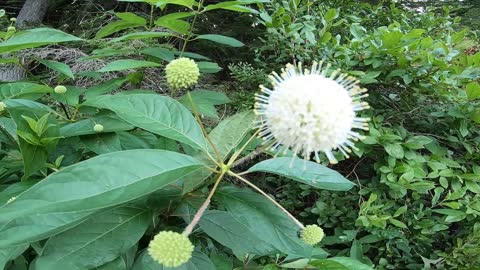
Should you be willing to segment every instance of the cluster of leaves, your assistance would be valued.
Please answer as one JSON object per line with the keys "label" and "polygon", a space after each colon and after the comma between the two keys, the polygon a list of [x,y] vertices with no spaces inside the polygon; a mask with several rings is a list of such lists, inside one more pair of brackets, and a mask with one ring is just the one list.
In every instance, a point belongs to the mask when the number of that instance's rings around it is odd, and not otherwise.
{"label": "cluster of leaves", "polygon": [[[58,44],[102,44],[88,55],[78,60],[103,59],[107,64],[99,69],[76,72],[65,63],[44,59],[32,59],[50,70],[49,77],[29,77],[30,81],[0,83],[0,269],[69,269],[73,270],[96,269],[167,269],[153,260],[146,250],[149,242],[159,230],[179,231],[192,221],[197,210],[204,215],[189,237],[196,247],[191,260],[177,269],[241,269],[245,267],[259,267],[263,264],[288,268],[373,269],[359,261],[346,257],[331,257],[323,248],[308,246],[298,236],[299,226],[268,198],[249,190],[224,181],[215,194],[211,210],[200,210],[203,201],[210,202],[207,189],[214,179],[220,181],[225,173],[237,175],[229,169],[245,148],[254,149],[260,142],[250,143],[256,116],[252,111],[243,111],[222,120],[207,133],[201,120],[218,121],[215,106],[230,102],[225,94],[197,88],[176,99],[145,89],[132,89],[141,82],[147,69],[161,69],[165,63],[181,56],[195,59],[202,74],[219,72],[220,67],[206,56],[185,51],[189,43],[197,40],[212,41],[220,45],[239,47],[244,44],[234,38],[215,34],[194,34],[193,29],[197,16],[214,9],[253,13],[257,12],[246,5],[261,1],[231,1],[208,5],[190,0],[123,0],[123,2],[147,2],[151,7],[152,15],[147,18],[130,12],[114,13],[118,19],[103,26],[96,34],[95,41],[84,40],[56,29],[40,28],[1,34],[0,52],[9,63],[17,64],[21,62],[17,53],[25,49]],[[354,184],[336,172],[317,163],[284,157],[276,157],[257,163],[243,174],[261,172],[280,175],[316,189],[343,191],[351,189]],[[76,79],[100,81],[107,73],[110,79],[90,87],[75,86]],[[122,45],[134,40],[145,41],[146,48],[125,50]],[[159,9],[165,11],[166,5],[174,5],[182,11],[155,17]],[[53,79],[57,85],[48,85]]]}
{"label": "cluster of leaves", "polygon": [[[323,227],[332,228],[331,235],[324,243],[328,250],[339,255],[347,254],[366,263],[373,263],[381,269],[477,269],[480,262],[468,254],[478,251],[474,246],[480,220],[480,179],[478,163],[480,155],[478,98],[480,93],[480,54],[477,49],[479,42],[475,32],[460,25],[460,18],[452,18],[447,7],[421,13],[398,6],[360,4],[356,1],[299,1],[277,1],[262,5],[258,19],[267,29],[262,46],[256,49],[258,61],[280,66],[286,61],[307,63],[313,60],[325,60],[359,78],[370,90],[369,102],[374,112],[369,135],[356,152],[358,159],[342,163],[335,168],[357,178],[360,184],[358,190],[346,193],[317,192],[307,189],[302,197],[318,198],[301,213],[306,219],[315,218]],[[299,200],[297,192],[284,200],[293,205]]]}

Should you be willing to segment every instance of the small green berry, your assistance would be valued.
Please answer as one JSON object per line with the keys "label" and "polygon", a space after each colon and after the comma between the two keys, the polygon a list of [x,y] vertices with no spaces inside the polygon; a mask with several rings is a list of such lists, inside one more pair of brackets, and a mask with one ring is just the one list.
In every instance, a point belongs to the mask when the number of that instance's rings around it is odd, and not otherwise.
{"label": "small green berry", "polygon": [[100,124],[98,124],[94,125],[94,128],[93,128],[95,132],[102,132],[104,130],[104,126]]}
{"label": "small green berry", "polygon": [[7,28],[7,32],[12,32],[16,31],[16,28],[14,26],[10,26]]}
{"label": "small green berry", "polygon": [[10,22],[11,22],[15,23],[17,20],[17,19],[12,17],[11,19],[10,17]]}
{"label": "small green berry", "polygon": [[307,244],[312,245],[312,246],[320,242],[324,237],[324,233],[323,229],[316,225],[308,225],[302,230],[300,235],[302,240]]}
{"label": "small green berry", "polygon": [[54,92],[58,94],[65,94],[67,92],[67,88],[66,87],[62,85],[59,85],[54,88]]}
{"label": "small green berry", "polygon": [[185,57],[181,57],[170,62],[166,67],[166,76],[167,80],[170,85],[174,90],[179,89],[188,88],[193,85],[197,82],[200,75],[199,69],[197,65],[194,60]]}
{"label": "small green berry", "polygon": [[3,112],[7,106],[6,105],[4,102],[0,102],[0,112]]}
{"label": "small green berry", "polygon": [[186,235],[170,231],[163,231],[156,235],[149,245],[148,250],[149,255],[156,261],[161,264],[167,267],[177,267],[189,261],[192,256],[192,253],[194,249],[194,246]]}

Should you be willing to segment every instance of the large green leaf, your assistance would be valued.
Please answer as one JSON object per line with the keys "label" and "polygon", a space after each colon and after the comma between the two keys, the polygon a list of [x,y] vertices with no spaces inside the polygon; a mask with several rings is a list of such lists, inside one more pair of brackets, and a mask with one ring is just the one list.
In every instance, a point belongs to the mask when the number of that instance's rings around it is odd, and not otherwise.
{"label": "large green leaf", "polygon": [[168,37],[175,36],[171,33],[165,32],[137,32],[133,33],[127,34],[126,35],[110,40],[109,43],[112,43],[127,40],[145,39],[156,38],[164,37]]}
{"label": "large green leaf", "polygon": [[73,73],[71,69],[67,64],[60,62],[56,61],[44,60],[39,60],[39,62],[47,67],[60,73],[72,79],[74,79],[75,78]]}
{"label": "large green leaf", "polygon": [[60,128],[60,132],[61,136],[66,137],[95,134],[94,128],[95,124],[101,124],[104,128],[103,132],[107,132],[122,131],[130,130],[134,128],[134,126],[120,119],[115,115],[106,115],[104,116],[94,117],[89,119],[85,119],[77,122],[68,124]]}
{"label": "large green leaf", "polygon": [[159,64],[154,62],[138,60],[128,59],[124,59],[120,60],[117,60],[109,63],[104,67],[97,71],[102,72],[121,71],[125,70],[142,68],[153,67],[158,67],[161,65]]}
{"label": "large green leaf", "polygon": [[214,270],[216,269],[214,265],[210,260],[207,255],[203,253],[198,251],[194,251],[190,260],[186,263],[178,267],[174,268],[166,267],[154,261],[148,253],[147,251],[143,251],[136,261],[132,269],[133,270]]}
{"label": "large green leaf", "polygon": [[242,257],[247,254],[254,254],[260,256],[275,254],[277,251],[276,247],[269,242],[259,238],[253,230],[246,226],[233,217],[237,214],[224,211],[211,210],[204,213],[199,223],[202,230],[212,238],[221,244],[231,249],[237,257]]}
{"label": "large green leaf", "polygon": [[15,82],[13,83],[0,84],[0,101],[7,99],[17,98],[32,97],[32,95],[36,98],[40,97],[44,94],[53,92],[53,89],[47,86],[33,83],[25,82]]}
{"label": "large green leaf", "polygon": [[89,269],[100,266],[113,260],[126,252],[139,241],[145,232],[151,221],[152,215],[150,211],[143,209],[126,206],[100,213],[94,216],[77,226],[71,229],[52,237],[46,242],[41,255],[35,262],[35,270],[42,270],[61,269],[78,270]]}
{"label": "large green leaf", "polygon": [[46,45],[72,41],[80,41],[81,39],[71,35],[55,29],[49,28],[37,28],[16,33],[14,36],[6,41],[0,43],[0,54],[3,53],[38,47]]}
{"label": "large green leaf", "polygon": [[277,158],[274,158],[260,162],[249,169],[248,172],[267,172],[283,176],[291,179],[311,186],[316,188],[323,189],[341,191],[345,191],[351,189],[354,185],[354,184],[335,171],[315,162],[308,161],[294,157],[281,157]]}
{"label": "large green leaf", "polygon": [[90,105],[111,110],[115,112],[119,117],[133,125],[165,137],[182,142],[198,149],[207,149],[206,141],[199,126],[189,111],[178,102],[171,98],[164,96],[148,94],[134,94],[130,95],[115,95],[103,96],[89,103]]}
{"label": "large green leaf", "polygon": [[179,153],[160,150],[130,150],[101,155],[68,167],[50,175],[20,195],[12,202],[0,208],[0,247],[23,244],[43,239],[73,227],[86,218],[104,209],[125,203],[151,193],[175,181],[179,178],[199,168],[202,164],[193,158]]}
{"label": "large green leaf", "polygon": [[212,141],[224,159],[238,146],[253,127],[256,116],[253,111],[246,111],[234,115],[225,119],[221,122],[211,131],[209,135]]}
{"label": "large green leaf", "polygon": [[9,262],[8,261],[12,260],[21,255],[24,251],[28,249],[29,245],[30,244],[23,244],[25,245],[15,246],[0,249],[0,269],[4,269],[5,265]]}
{"label": "large green leaf", "polygon": [[[315,256],[325,257],[327,253],[323,251],[307,245],[297,236],[300,229],[287,215],[263,196],[248,189],[242,189],[231,186],[226,186],[217,191],[214,198],[219,201],[220,205],[224,206],[234,219],[245,227],[257,238],[268,243],[278,251],[291,255],[303,256],[309,258]],[[219,225],[223,225],[222,221]]]}
{"label": "large green leaf", "polygon": [[346,257],[335,257],[333,258],[317,260],[316,260],[310,263],[310,265],[314,266],[318,269],[325,270],[372,270],[374,269],[369,266],[364,264],[354,259]]}
{"label": "large green leaf", "polygon": [[206,35],[201,35],[197,36],[197,39],[200,39],[212,41],[220,44],[227,45],[233,47],[240,47],[244,46],[244,44],[236,39],[229,37],[221,35],[211,34],[204,34]]}

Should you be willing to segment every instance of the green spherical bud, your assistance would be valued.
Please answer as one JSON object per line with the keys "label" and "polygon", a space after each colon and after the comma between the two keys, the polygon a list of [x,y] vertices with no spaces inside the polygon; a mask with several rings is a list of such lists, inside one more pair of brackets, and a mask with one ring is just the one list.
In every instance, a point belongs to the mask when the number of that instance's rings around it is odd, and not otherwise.
{"label": "green spherical bud", "polygon": [[102,132],[104,130],[104,126],[100,124],[95,124],[93,129],[94,129],[95,132]]}
{"label": "green spherical bud", "polygon": [[16,28],[13,26],[9,26],[7,29],[8,32],[12,32],[16,31]]}
{"label": "green spherical bud", "polygon": [[15,18],[10,18],[10,22],[16,23],[15,22],[18,20]]}
{"label": "green spherical bud", "polygon": [[167,267],[177,267],[189,261],[192,256],[192,253],[194,249],[193,245],[187,236],[182,234],[170,231],[162,231],[153,238],[148,247],[148,252],[151,257],[156,261],[161,264]]}
{"label": "green spherical bud", "polygon": [[3,112],[5,110],[6,106],[7,105],[3,102],[0,102],[0,112]]}
{"label": "green spherical bud", "polygon": [[62,85],[59,85],[54,88],[54,92],[58,94],[65,94],[67,92],[67,88],[66,87]]}
{"label": "green spherical bud", "polygon": [[324,237],[324,233],[323,229],[316,225],[307,225],[301,232],[301,238],[305,243],[313,246],[314,245],[320,242]]}
{"label": "green spherical bud", "polygon": [[199,69],[197,65],[194,60],[187,58],[183,57],[172,61],[166,66],[166,74],[167,80],[170,85],[174,90],[179,89],[188,88],[193,85],[197,82],[200,75]]}

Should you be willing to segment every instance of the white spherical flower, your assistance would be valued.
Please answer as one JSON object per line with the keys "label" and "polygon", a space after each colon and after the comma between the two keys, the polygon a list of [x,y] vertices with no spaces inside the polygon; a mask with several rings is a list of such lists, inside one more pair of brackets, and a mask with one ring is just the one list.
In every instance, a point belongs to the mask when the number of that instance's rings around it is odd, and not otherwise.
{"label": "white spherical flower", "polygon": [[288,64],[280,76],[274,72],[270,77],[274,89],[260,86],[262,94],[256,94],[256,111],[261,117],[262,130],[259,134],[271,148],[278,153],[291,149],[294,153],[303,155],[305,159],[309,159],[313,153],[316,161],[320,161],[318,153],[323,151],[331,163],[338,163],[331,150],[339,149],[347,158],[352,149],[356,149],[353,142],[363,137],[352,129],[368,129],[367,118],[356,117],[356,113],[369,107],[367,103],[361,101],[367,90],[358,86],[359,81],[346,74],[341,74],[339,69],[326,76],[330,65],[322,68],[323,63],[314,62],[311,69],[303,69],[300,63],[297,67]]}

